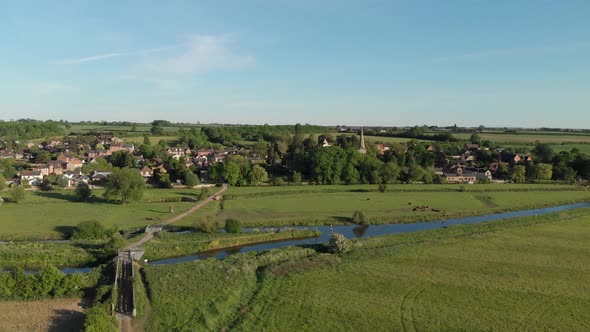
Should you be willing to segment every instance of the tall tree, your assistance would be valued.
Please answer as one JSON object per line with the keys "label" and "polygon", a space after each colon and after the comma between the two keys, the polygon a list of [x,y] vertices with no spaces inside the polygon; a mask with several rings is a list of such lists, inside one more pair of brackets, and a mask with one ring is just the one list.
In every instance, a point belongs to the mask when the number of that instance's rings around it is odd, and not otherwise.
{"label": "tall tree", "polygon": [[258,165],[254,165],[251,170],[249,174],[249,178],[250,184],[257,185],[263,182],[269,181],[268,180],[268,174],[266,170],[260,166]]}
{"label": "tall tree", "polygon": [[136,169],[128,168],[115,169],[107,179],[106,188],[104,195],[107,199],[116,198],[120,200],[123,205],[129,202],[129,201],[138,200],[142,198],[145,184],[144,180],[140,173]]}

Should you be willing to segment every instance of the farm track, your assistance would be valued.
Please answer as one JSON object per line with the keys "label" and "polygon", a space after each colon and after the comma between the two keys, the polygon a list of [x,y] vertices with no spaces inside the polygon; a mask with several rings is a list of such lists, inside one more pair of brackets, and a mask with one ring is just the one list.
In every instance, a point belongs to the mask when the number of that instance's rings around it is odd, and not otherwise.
{"label": "farm track", "polygon": [[414,303],[430,286],[429,284],[418,284],[409,289],[403,297],[400,306],[400,321],[402,325],[402,330],[405,332],[413,332],[417,331],[415,324],[415,320],[413,311]]}

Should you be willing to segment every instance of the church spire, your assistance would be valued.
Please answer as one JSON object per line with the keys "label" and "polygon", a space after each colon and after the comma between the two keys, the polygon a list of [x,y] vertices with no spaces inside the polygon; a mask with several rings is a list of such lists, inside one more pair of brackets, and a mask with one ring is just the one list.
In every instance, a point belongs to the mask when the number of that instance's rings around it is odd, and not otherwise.
{"label": "church spire", "polygon": [[365,145],[364,134],[363,128],[361,126],[361,131],[360,136],[361,134],[359,148],[359,152],[364,154],[365,152],[366,154],[366,149]]}

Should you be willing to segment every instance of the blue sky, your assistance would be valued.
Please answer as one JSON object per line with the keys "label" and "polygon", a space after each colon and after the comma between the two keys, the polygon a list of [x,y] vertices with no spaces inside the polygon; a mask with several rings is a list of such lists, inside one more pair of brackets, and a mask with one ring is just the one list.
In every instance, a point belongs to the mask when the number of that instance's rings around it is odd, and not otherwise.
{"label": "blue sky", "polygon": [[0,1],[0,119],[126,120],[144,122],[159,119],[186,122],[256,123],[283,124],[296,123],[370,125],[465,125],[590,128],[590,1],[458,1],[330,1],[295,0],[239,1]]}

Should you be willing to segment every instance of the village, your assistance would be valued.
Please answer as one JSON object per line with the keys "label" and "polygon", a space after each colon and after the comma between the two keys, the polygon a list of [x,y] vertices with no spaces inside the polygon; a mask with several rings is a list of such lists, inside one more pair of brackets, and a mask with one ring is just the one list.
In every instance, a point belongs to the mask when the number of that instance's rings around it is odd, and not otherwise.
{"label": "village", "polygon": [[[166,173],[174,174],[174,168],[189,170],[198,176],[200,182],[215,182],[220,179],[212,179],[208,172],[211,165],[227,162],[229,157],[237,155],[244,157],[251,165],[268,165],[281,167],[287,172],[293,172],[292,164],[285,155],[282,159],[270,158],[268,154],[253,150],[248,146],[234,146],[221,149],[192,149],[187,146],[159,146],[162,153],[148,157],[144,155],[145,147],[141,149],[133,143],[128,143],[111,133],[103,133],[92,136],[83,136],[85,143],[69,140],[49,139],[39,143],[27,143],[17,148],[0,150],[0,159],[11,159],[16,166],[14,176],[6,179],[6,186],[13,186],[19,184],[36,187],[42,185],[44,178],[63,188],[75,187],[80,183],[101,186],[112,172],[112,166],[136,168],[147,183],[152,184],[155,175]],[[461,149],[454,145],[412,141],[405,143],[367,143],[361,127],[359,140],[352,134],[352,141],[358,145],[358,151],[362,154],[372,153],[384,160],[395,151],[398,156],[416,152],[431,159],[431,169],[439,179],[433,183],[461,183],[466,184],[496,182],[502,183],[509,179],[510,170],[516,165],[528,165],[533,163],[534,157],[531,153],[514,153],[498,147],[492,148],[473,143],[466,142]],[[343,133],[336,138],[329,134],[318,137],[319,146],[327,148],[338,144]],[[179,175],[173,177],[171,185],[185,185],[185,179]],[[422,181],[418,179],[407,179],[415,184]],[[405,164],[401,171],[407,171]],[[404,182],[400,177],[396,181]]]}

